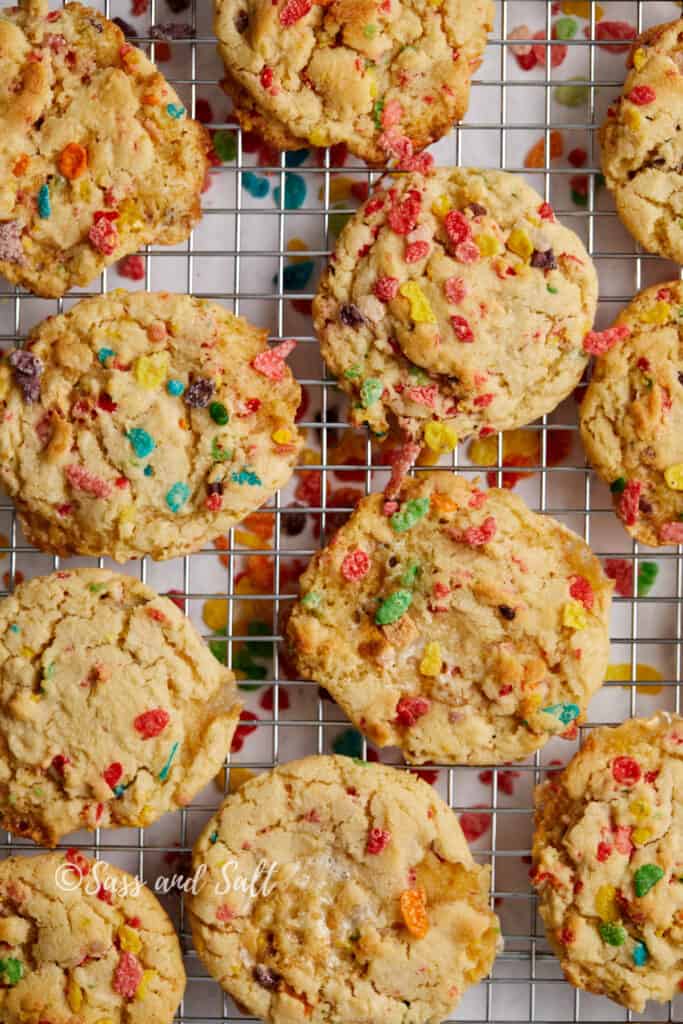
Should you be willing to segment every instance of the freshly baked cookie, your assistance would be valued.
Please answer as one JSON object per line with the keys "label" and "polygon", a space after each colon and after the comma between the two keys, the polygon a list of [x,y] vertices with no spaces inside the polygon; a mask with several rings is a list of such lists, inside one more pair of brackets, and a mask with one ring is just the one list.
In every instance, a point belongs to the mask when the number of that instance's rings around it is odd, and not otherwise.
{"label": "freshly baked cookie", "polygon": [[[378,1024],[435,1024],[449,1015],[467,987],[479,981],[490,969],[499,944],[499,923],[488,904],[489,869],[475,865],[455,815],[427,784],[403,771],[342,757],[313,756],[283,766],[245,783],[210,820],[194,847],[194,871],[205,871],[202,890],[188,902],[195,947],[209,971],[247,1012],[271,1024],[308,1020],[312,1024]],[[255,881],[252,894],[239,890],[240,878]]]}
{"label": "freshly baked cookie", "polygon": [[0,9],[0,274],[42,296],[61,296],[74,285],[86,285],[109,264],[147,244],[176,244],[185,240],[200,216],[200,196],[207,170],[208,134],[200,124],[188,118],[177,94],[143,53],[127,42],[121,30],[94,10],[74,2],[49,13],[47,0],[25,0],[20,6]]}
{"label": "freshly baked cookie", "polygon": [[162,560],[194,551],[263,504],[290,476],[303,440],[293,423],[301,391],[283,360],[295,344],[289,340],[270,350],[266,346],[266,333],[217,305],[184,295],[117,292],[77,303],[67,314],[48,319],[31,333],[23,350],[11,350],[0,363],[0,479],[15,500],[26,536],[39,548],[60,554],[108,555],[119,561],[148,554]]}
{"label": "freshly baked cookie", "polygon": [[669,1001],[680,989],[683,978],[683,886],[680,879],[682,853],[683,719],[663,713],[649,720],[631,720],[618,727],[596,729],[566,769],[537,788],[533,880],[539,894],[539,907],[549,942],[559,958],[567,980],[579,987],[610,998],[637,1012],[643,1011],[647,1000]]}
{"label": "freshly baked cookie", "polygon": [[43,854],[35,857],[13,857],[0,862],[0,1017],[5,1024],[63,1024],[67,1022],[125,1024],[135,1021],[169,1024],[183,995],[186,978],[178,939],[168,916],[155,896],[135,876],[102,861],[93,861],[74,849],[66,853]]}
{"label": "freshly baked cookie", "polygon": [[683,284],[676,280],[663,286],[655,286],[640,293],[620,315],[612,329],[593,335],[592,347],[600,357],[580,410],[581,435],[589,460],[603,479],[610,485],[617,513],[629,533],[639,541],[653,546],[683,542],[683,340],[680,332],[683,313]]}
{"label": "freshly baked cookie", "polygon": [[429,0],[335,0],[321,4],[306,0],[216,0],[215,30],[227,74],[224,87],[234,100],[235,113],[244,128],[256,131],[277,147],[287,149],[345,143],[351,151],[371,164],[386,164],[391,158],[408,167],[416,152],[446,134],[467,109],[471,76],[478,66],[494,19],[492,0],[445,0],[437,5]]}
{"label": "freshly baked cookie", "polygon": [[367,422],[375,433],[388,430],[390,413],[411,439],[440,451],[453,447],[457,439],[481,430],[506,430],[524,425],[555,408],[578,383],[588,359],[581,342],[592,324],[597,300],[597,280],[593,265],[577,235],[556,222],[550,206],[518,176],[503,172],[450,168],[385,181],[343,229],[314,303],[314,321],[326,362],[352,400],[351,419],[356,426]]}
{"label": "freshly baked cookie", "polygon": [[585,542],[555,520],[532,513],[518,497],[506,490],[480,491],[462,477],[443,471],[404,480],[395,501],[386,502],[379,493],[364,499],[327,548],[317,554],[299,581],[301,596],[291,615],[287,635],[299,673],[323,686],[374,744],[399,746],[409,762],[499,763],[524,757],[556,735],[574,735],[591,696],[602,683],[608,657],[611,584]]}
{"label": "freshly baked cookie", "polygon": [[600,132],[603,171],[608,188],[613,192],[619,216],[628,230],[646,250],[683,263],[683,130],[676,112],[683,103],[683,19],[649,29],[634,43],[622,95],[609,108]]}
{"label": "freshly baked cookie", "polygon": [[229,749],[239,710],[232,674],[220,665],[203,644],[191,623],[169,599],[159,596],[135,578],[103,570],[82,569],[35,578],[20,585],[0,606],[0,819],[4,828],[52,846],[64,835],[81,828],[146,826],[167,812],[187,804],[216,775]]}

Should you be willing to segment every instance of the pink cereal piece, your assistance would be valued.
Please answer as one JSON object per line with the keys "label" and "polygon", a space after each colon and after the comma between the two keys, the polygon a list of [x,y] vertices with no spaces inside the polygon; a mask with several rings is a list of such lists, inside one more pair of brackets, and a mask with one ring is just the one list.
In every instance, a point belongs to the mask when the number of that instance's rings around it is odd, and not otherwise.
{"label": "pink cereal piece", "polygon": [[413,145],[411,141],[408,137],[397,132],[390,128],[382,133],[377,140],[379,147],[385,151],[389,157],[396,159],[402,165],[413,156]]}
{"label": "pink cereal piece", "polygon": [[462,263],[469,264],[478,262],[480,258],[480,252],[476,244],[472,240],[468,240],[456,246],[454,255],[457,260]]}
{"label": "pink cereal piece", "polygon": [[576,575],[571,578],[569,590],[571,597],[580,602],[586,610],[591,610],[593,606],[595,597],[593,589],[588,579],[580,575]]}
{"label": "pink cereal piece", "polygon": [[429,711],[430,705],[430,701],[421,697],[404,697],[399,700],[396,709],[396,722],[401,725],[408,727],[413,726],[417,721]]}
{"label": "pink cereal piece", "polygon": [[380,301],[387,302],[393,300],[398,293],[399,281],[396,277],[384,276],[377,279],[374,286],[374,294]]}
{"label": "pink cereal piece", "polygon": [[468,503],[468,507],[476,509],[482,508],[487,499],[487,495],[485,491],[475,490],[471,495]]}
{"label": "pink cereal piece", "polygon": [[597,356],[603,355],[618,343],[626,339],[630,335],[631,331],[629,327],[625,325],[618,325],[601,332],[590,331],[585,336],[583,342],[583,348],[586,353]]}
{"label": "pink cereal piece", "polygon": [[366,852],[371,855],[377,855],[383,852],[391,841],[391,835],[390,831],[374,827],[369,832],[366,845]]}
{"label": "pink cereal piece", "polygon": [[628,826],[617,826],[613,829],[614,837],[614,845],[618,852],[629,857],[633,851],[634,846],[631,840],[632,827]]}
{"label": "pink cereal piece", "polygon": [[134,955],[128,952],[122,952],[114,972],[112,986],[115,992],[127,999],[133,999],[143,977],[143,970],[141,964]]}
{"label": "pink cereal piece", "polygon": [[[414,442],[406,442],[396,453],[391,460],[392,469],[390,479],[384,492],[386,500],[385,505],[385,514],[391,515],[399,506],[392,500],[396,495],[404,478],[420,453],[422,446]],[[392,512],[387,513],[386,509],[389,504],[397,505]]]}
{"label": "pink cereal piece", "polygon": [[470,343],[474,341],[474,335],[468,321],[463,317],[459,315],[453,315],[450,319],[455,334],[458,340],[463,343]]}
{"label": "pink cereal piece", "polygon": [[423,151],[423,152],[409,155],[401,160],[400,168],[405,171],[419,173],[426,176],[431,173],[434,163],[434,157],[430,152]]}
{"label": "pink cereal piece", "polygon": [[416,226],[421,208],[422,201],[420,193],[416,190],[410,190],[402,200],[393,203],[387,217],[387,222],[392,231],[401,235],[408,235]]}
{"label": "pink cereal piece", "polygon": [[383,513],[386,517],[390,517],[397,511],[399,507],[399,503],[394,500],[389,500],[384,502],[383,507]]}
{"label": "pink cereal piece", "polygon": [[624,523],[628,526],[634,526],[639,517],[639,503],[643,488],[643,483],[635,479],[628,482],[618,504],[617,513]]}
{"label": "pink cereal piece", "polygon": [[265,350],[257,355],[251,362],[253,369],[269,379],[280,382],[285,378],[286,369],[284,360],[292,352],[296,345],[295,340],[285,340],[273,348]]}
{"label": "pink cereal piece", "polygon": [[429,243],[425,241],[416,241],[406,245],[404,257],[406,263],[410,264],[418,262],[423,259],[429,254],[430,248]]}
{"label": "pink cereal piece", "polygon": [[[531,29],[525,24],[516,27],[509,32],[507,36],[508,40],[523,39],[531,39]],[[509,47],[510,51],[516,56],[528,56],[532,51],[532,46],[529,42],[525,44],[516,44]]]}
{"label": "pink cereal piece", "polygon": [[350,582],[358,581],[366,576],[370,568],[370,559],[366,552],[361,549],[356,549],[346,555],[341,564],[341,572],[344,579]]}
{"label": "pink cereal piece", "polygon": [[438,397],[438,389],[437,385],[422,385],[406,388],[404,393],[405,397],[412,401],[435,410]]}
{"label": "pink cereal piece", "polygon": [[235,916],[235,911],[229,904],[223,903],[216,909],[216,919],[220,922],[226,923],[232,920]]}
{"label": "pink cereal piece", "polygon": [[118,218],[118,213],[106,211],[97,211],[94,215],[94,220],[89,231],[88,238],[95,249],[104,255],[108,256],[114,253],[119,243],[119,237],[117,229],[113,221]]}
{"label": "pink cereal piece", "polygon": [[458,210],[451,210],[446,215],[444,221],[444,225],[449,241],[453,246],[457,246],[461,243],[470,240],[472,236],[471,226],[468,220],[462,212]]}
{"label": "pink cereal piece", "polygon": [[382,111],[381,120],[382,127],[385,129],[392,127],[399,123],[403,116],[403,108],[400,102],[396,99],[392,99],[386,102]]}
{"label": "pink cereal piece", "polygon": [[489,392],[479,395],[474,398],[473,404],[477,407],[486,408],[493,402],[494,398],[494,394]]}
{"label": "pink cereal piece", "polygon": [[443,288],[447,301],[452,304],[458,304],[463,301],[467,294],[467,287],[463,278],[453,276],[444,281]]}
{"label": "pink cereal piece", "polygon": [[465,530],[462,536],[463,541],[471,546],[477,547],[485,544],[492,539],[496,532],[497,525],[494,517],[488,516],[479,527],[470,527]]}
{"label": "pink cereal piece", "polygon": [[673,544],[683,544],[683,522],[670,522],[662,524],[660,528],[659,533],[659,537],[663,542]]}
{"label": "pink cereal piece", "polygon": [[66,467],[65,472],[69,484],[75,489],[83,492],[97,498],[108,498],[112,492],[112,488],[111,484],[101,478],[90,472],[83,466],[75,464],[71,464]]}

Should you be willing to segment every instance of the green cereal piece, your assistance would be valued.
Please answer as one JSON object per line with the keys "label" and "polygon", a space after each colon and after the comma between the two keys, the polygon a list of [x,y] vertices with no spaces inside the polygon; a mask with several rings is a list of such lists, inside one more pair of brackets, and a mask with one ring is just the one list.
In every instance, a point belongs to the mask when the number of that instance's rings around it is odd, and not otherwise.
{"label": "green cereal piece", "polygon": [[573,18],[567,17],[562,17],[555,23],[554,27],[556,38],[562,40],[568,40],[574,38],[578,29],[578,24]]}
{"label": "green cereal piece", "polygon": [[637,897],[645,896],[664,876],[664,871],[659,865],[653,864],[645,864],[637,869],[634,876],[634,889]]}
{"label": "green cereal piece", "polygon": [[4,975],[7,982],[10,986],[14,986],[20,981],[24,974],[24,968],[21,961],[12,957],[0,959],[0,974]]}
{"label": "green cereal piece", "polygon": [[355,729],[351,728],[344,731],[337,736],[332,743],[332,749],[335,754],[356,758],[360,758],[362,754],[363,739],[361,733]]}
{"label": "green cereal piece", "polygon": [[556,102],[564,106],[573,108],[578,107],[587,102],[590,94],[590,86],[571,81],[564,84],[556,86],[553,92],[553,96]]}
{"label": "green cereal piece", "polygon": [[627,481],[625,477],[617,477],[610,485],[610,490],[613,494],[617,493],[621,493],[625,490]]}
{"label": "green cereal piece", "polygon": [[417,524],[428,512],[430,504],[429,498],[424,498],[412,499],[403,504],[401,508],[391,516],[390,522],[394,530],[399,533],[407,531]]}
{"label": "green cereal piece", "polygon": [[387,625],[393,623],[403,616],[412,603],[412,593],[408,590],[397,590],[382,601],[375,615],[375,622],[379,625]]}
{"label": "green cereal piece", "polygon": [[213,134],[213,147],[221,162],[226,163],[235,160],[237,153],[237,142],[235,134],[232,131],[220,130]]}
{"label": "green cereal piece", "polygon": [[301,598],[301,604],[308,608],[315,609],[319,607],[322,603],[322,596],[317,592],[311,591]]}
{"label": "green cereal piece", "polygon": [[[255,640],[250,640],[246,642],[246,649],[252,657],[263,658],[268,659],[272,654],[272,642],[266,642]],[[271,632],[271,626],[266,622],[259,620],[253,620],[248,623],[247,632],[250,637],[268,636]]]}
{"label": "green cereal piece", "polygon": [[367,378],[361,386],[360,392],[361,400],[363,408],[367,408],[377,402],[380,398],[384,389],[383,383],[379,380],[375,378]]}
{"label": "green cereal piece", "polygon": [[384,102],[381,98],[375,101],[373,108],[373,116],[376,129],[381,132],[382,126],[382,114],[384,106]]}
{"label": "green cereal piece", "polygon": [[417,562],[413,563],[410,563],[401,577],[400,581],[404,587],[410,587],[414,586],[416,580],[421,571],[421,566]]}
{"label": "green cereal piece", "polygon": [[219,446],[218,437],[214,437],[212,441],[211,452],[212,459],[216,462],[221,462],[230,460],[233,456],[233,452],[224,449]]}
{"label": "green cereal piece", "polygon": [[360,367],[357,363],[351,366],[351,367],[344,371],[344,378],[351,380],[355,379],[359,377],[361,372]]}
{"label": "green cereal piece", "polygon": [[659,571],[659,565],[655,562],[644,562],[639,565],[637,585],[637,595],[640,597],[647,596],[656,581]]}
{"label": "green cereal piece", "polygon": [[623,945],[626,939],[626,933],[623,927],[618,924],[606,922],[602,922],[599,926],[599,933],[604,942],[612,946],[617,947]]}

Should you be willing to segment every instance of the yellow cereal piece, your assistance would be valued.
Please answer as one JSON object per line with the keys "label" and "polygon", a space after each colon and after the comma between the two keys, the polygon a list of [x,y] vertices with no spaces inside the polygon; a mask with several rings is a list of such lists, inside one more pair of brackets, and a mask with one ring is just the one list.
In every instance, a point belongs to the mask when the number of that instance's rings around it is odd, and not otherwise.
{"label": "yellow cereal piece", "polygon": [[562,615],[562,620],[564,626],[574,630],[581,630],[585,628],[587,624],[587,615],[583,605],[579,602],[573,599],[564,604]]}
{"label": "yellow cereal piece", "polygon": [[498,456],[498,442],[496,434],[483,438],[478,438],[471,442],[468,453],[471,462],[480,466],[490,466],[496,464]]}
{"label": "yellow cereal piece", "polygon": [[28,660],[32,660],[35,655],[35,651],[27,646],[22,647],[20,652],[22,657]]}
{"label": "yellow cereal piece", "polygon": [[258,549],[262,547],[263,543],[262,539],[255,534],[247,531],[235,530],[235,539],[238,544],[244,547],[248,547],[254,549]]}
{"label": "yellow cereal piece", "polygon": [[[608,666],[605,676],[605,681],[629,682],[632,678],[631,663],[616,663]],[[636,666],[636,674],[635,678],[637,682],[658,682],[662,680],[662,673],[655,667],[639,662]],[[636,689],[639,694],[655,696],[662,692],[663,686],[636,685]]]}
{"label": "yellow cereal piece", "polygon": [[[514,455],[527,457],[531,463],[537,462],[540,454],[540,446],[539,437],[536,432],[519,429],[503,432],[503,458]],[[494,434],[483,438],[477,438],[470,443],[468,453],[471,463],[481,466],[491,466],[498,463],[498,436]]]}
{"label": "yellow cereal piece", "polygon": [[634,67],[638,72],[643,67],[647,60],[647,55],[645,49],[638,47],[634,52],[632,58]]}
{"label": "yellow cereal piece", "polygon": [[133,522],[136,517],[135,505],[129,504],[123,507],[122,507],[118,514],[118,521],[123,524]]}
{"label": "yellow cereal piece", "polygon": [[155,970],[145,969],[139,984],[135,992],[135,1000],[142,1000],[145,996],[147,994],[148,988],[152,980],[157,976],[157,972]]}
{"label": "yellow cereal piece", "polygon": [[634,799],[629,806],[629,810],[631,814],[636,820],[641,821],[650,817],[651,809],[649,802],[643,799]]}
{"label": "yellow cereal piece", "polygon": [[448,425],[437,421],[429,421],[426,426],[424,432],[424,440],[427,447],[436,452],[445,453],[451,451],[457,446],[458,438],[454,429]]}
{"label": "yellow cereal piece", "polygon": [[[229,771],[229,775],[227,781],[227,791],[231,794],[235,793],[241,786],[254,777],[255,773],[250,769],[237,766],[232,766]],[[215,780],[220,789],[226,792],[226,773],[225,769],[221,769]]]}
{"label": "yellow cereal piece", "polygon": [[135,954],[139,953],[142,948],[142,944],[140,936],[136,930],[123,923],[118,929],[117,934],[121,949],[128,952]]}
{"label": "yellow cereal piece", "polygon": [[643,845],[648,842],[652,834],[651,829],[642,827],[634,829],[631,835],[632,841],[637,845]]}
{"label": "yellow cereal piece", "polygon": [[659,301],[648,307],[638,316],[641,322],[652,324],[664,324],[671,318],[671,305],[664,301]]}
{"label": "yellow cereal piece", "polygon": [[140,208],[137,202],[133,199],[128,198],[124,200],[118,208],[119,216],[116,223],[120,235],[125,228],[139,228],[143,225],[143,221],[140,215]]}
{"label": "yellow cereal piece", "polygon": [[100,1018],[97,1022],[96,1020],[95,1024],[113,1024],[112,1019],[108,1017],[109,1018]]}
{"label": "yellow cereal piece", "polygon": [[444,218],[443,217],[451,210],[452,206],[450,198],[445,194],[440,194],[432,203],[431,209],[435,216]]}
{"label": "yellow cereal piece", "polygon": [[299,462],[303,465],[320,465],[320,453],[314,450],[305,447],[299,454]]}
{"label": "yellow cereal piece", "polygon": [[371,99],[376,99],[378,94],[378,89],[376,77],[374,70],[371,66],[366,70],[366,74],[369,79],[370,85],[369,91]]}
{"label": "yellow cereal piece", "polygon": [[498,240],[493,236],[485,233],[481,233],[474,238],[475,243],[478,248],[482,258],[490,258],[495,256],[499,253],[500,249]]}
{"label": "yellow cereal piece", "polygon": [[667,467],[664,473],[665,479],[668,487],[673,490],[683,490],[683,463],[679,463]]}
{"label": "yellow cereal piece", "polygon": [[11,375],[9,367],[3,364],[0,368],[0,400],[5,399],[8,393],[11,381]]}
{"label": "yellow cereal piece", "polygon": [[136,381],[142,388],[153,390],[165,383],[168,373],[168,354],[164,351],[147,356],[140,356],[135,362],[133,370]]}
{"label": "yellow cereal piece", "polygon": [[424,293],[416,281],[407,281],[402,284],[399,289],[400,294],[408,300],[410,304],[410,313],[411,317],[415,323],[437,323],[436,317],[428,300]]}
{"label": "yellow cereal piece", "polygon": [[82,1006],[83,1000],[83,996],[81,988],[72,976],[69,979],[67,987],[67,1001],[70,1008],[74,1013],[79,1012]]}
{"label": "yellow cereal piece", "polygon": [[638,110],[633,105],[627,105],[623,111],[623,119],[626,126],[634,131],[638,131],[642,124],[642,117]]}
{"label": "yellow cereal piece", "polygon": [[[334,202],[346,199],[351,196],[351,187],[354,183],[352,178],[345,176],[335,176],[330,178],[329,193],[330,201]],[[321,186],[318,193],[318,198],[322,201],[325,195],[324,186]]]}
{"label": "yellow cereal piece", "polygon": [[281,428],[271,433],[272,440],[278,445],[285,445],[291,442],[292,438],[292,434],[288,429]]}
{"label": "yellow cereal piece", "polygon": [[527,715],[533,714],[540,706],[542,702],[542,697],[538,694],[531,694],[523,700],[521,705],[523,713]]}
{"label": "yellow cereal piece", "polygon": [[[299,238],[293,238],[288,241],[287,246],[287,251],[291,253],[296,252],[300,252],[305,253],[309,251],[309,247],[306,242]],[[291,258],[292,263],[299,263],[303,262],[308,258],[305,256],[300,256],[294,257]]]}
{"label": "yellow cereal piece", "polygon": [[612,923],[619,919],[619,911],[616,899],[616,890],[614,886],[610,885],[603,885],[597,890],[595,901],[595,908],[598,915],[602,921]]}
{"label": "yellow cereal piece", "polygon": [[534,246],[527,232],[520,228],[514,228],[510,234],[507,241],[507,247],[518,256],[526,263],[529,261],[534,250]]}
{"label": "yellow cereal piece", "polygon": [[213,631],[218,632],[226,628],[228,619],[228,604],[226,599],[216,598],[205,601],[202,611],[202,617],[206,625]]}
{"label": "yellow cereal piece", "polygon": [[435,641],[431,641],[426,644],[421,661],[419,666],[419,670],[422,675],[433,677],[439,675],[442,663],[441,648],[439,642]]}
{"label": "yellow cereal piece", "polygon": [[309,132],[308,138],[311,144],[316,147],[325,147],[329,145],[329,135],[323,129],[314,129]]}
{"label": "yellow cereal piece", "polygon": [[[562,0],[560,7],[562,13],[568,15],[574,15],[589,20],[591,17],[591,9],[593,6],[590,0]],[[604,9],[599,5],[595,5],[595,22],[600,21],[604,15]]]}

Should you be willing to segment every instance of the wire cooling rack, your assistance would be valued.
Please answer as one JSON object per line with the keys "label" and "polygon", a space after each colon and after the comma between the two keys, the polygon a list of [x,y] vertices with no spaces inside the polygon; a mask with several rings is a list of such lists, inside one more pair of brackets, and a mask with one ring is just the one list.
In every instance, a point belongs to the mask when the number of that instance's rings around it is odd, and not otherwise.
{"label": "wire cooling rack", "polygon": [[[136,873],[148,883],[186,873],[192,843],[239,769],[257,772],[297,756],[340,748],[376,757],[314,684],[291,678],[279,642],[283,615],[292,602],[297,572],[331,533],[358,495],[382,488],[389,468],[376,440],[346,428],[344,403],[321,363],[306,306],[342,219],[359,204],[354,198],[378,176],[352,161],[336,168],[334,151],[302,158],[254,150],[254,142],[237,128],[218,84],[222,71],[212,34],[210,0],[152,0],[141,15],[132,14],[131,0],[104,0],[94,6],[129,23],[192,110],[214,130],[234,133],[234,159],[213,168],[202,221],[187,245],[145,252],[145,280],[132,284],[111,268],[94,287],[56,302],[37,299],[0,282],[0,341],[15,345],[39,319],[69,308],[78,297],[123,286],[184,291],[213,299],[269,328],[274,341],[291,336],[299,342],[292,363],[308,399],[299,424],[308,434],[308,450],[291,486],[277,495],[267,510],[273,521],[272,541],[235,528],[219,550],[212,548],[168,563],[134,562],[124,567],[162,592],[172,591],[220,655],[240,666],[258,661],[261,680],[242,680],[245,703],[258,718],[219,785],[211,785],[191,806],[147,829],[80,833],[69,843]],[[597,266],[601,281],[600,327],[642,287],[679,276],[679,268],[641,252],[621,226],[598,176],[597,127],[624,78],[625,57],[594,43],[598,21],[627,21],[639,29],[677,17],[679,5],[669,2],[588,2],[573,16],[578,30],[561,65],[522,70],[511,50],[508,33],[525,24],[547,54],[559,6],[546,0],[497,0],[495,29],[474,84],[467,121],[433,149],[438,163],[498,167],[522,173],[582,237]],[[433,766],[429,779],[462,819],[478,859],[492,866],[492,899],[502,921],[506,945],[489,978],[465,996],[453,1020],[469,1022],[683,1020],[683,1006],[673,1004],[636,1016],[601,998],[578,992],[565,983],[544,939],[528,880],[533,786],[570,756],[577,745],[555,740],[525,764],[493,769]],[[577,435],[576,400],[570,400],[516,437],[533,454],[517,489],[533,508],[555,516],[584,537],[602,559],[617,559],[637,580],[643,561],[656,562],[660,574],[648,596],[616,596],[612,621],[612,660],[616,677],[592,701],[588,728],[663,709],[680,711],[683,600],[683,561],[676,549],[647,550],[630,540],[614,518],[608,491],[587,469]],[[161,898],[178,927],[186,955],[188,987],[177,1018],[183,1022],[241,1021],[246,1019],[205,973],[193,950],[181,894],[174,890]],[[6,594],[20,579],[70,564],[94,564],[94,560],[51,558],[29,548],[18,527],[11,501],[0,500],[0,554]],[[506,453],[501,436],[487,467],[472,466],[466,444],[441,464],[504,483]],[[206,601],[226,599],[224,637],[208,632],[201,614]],[[150,26],[172,22],[188,25],[186,37],[161,43]],[[577,107],[558,102],[557,84],[584,85]],[[35,850],[34,845],[6,834],[0,841],[0,855]],[[540,167],[525,168],[525,154],[542,139],[546,145]],[[311,278],[291,269],[299,259],[314,264]],[[296,209],[289,204],[304,185],[307,195]],[[261,625],[257,642],[248,627],[257,619]],[[577,170],[577,152],[585,150],[585,164]]]}

